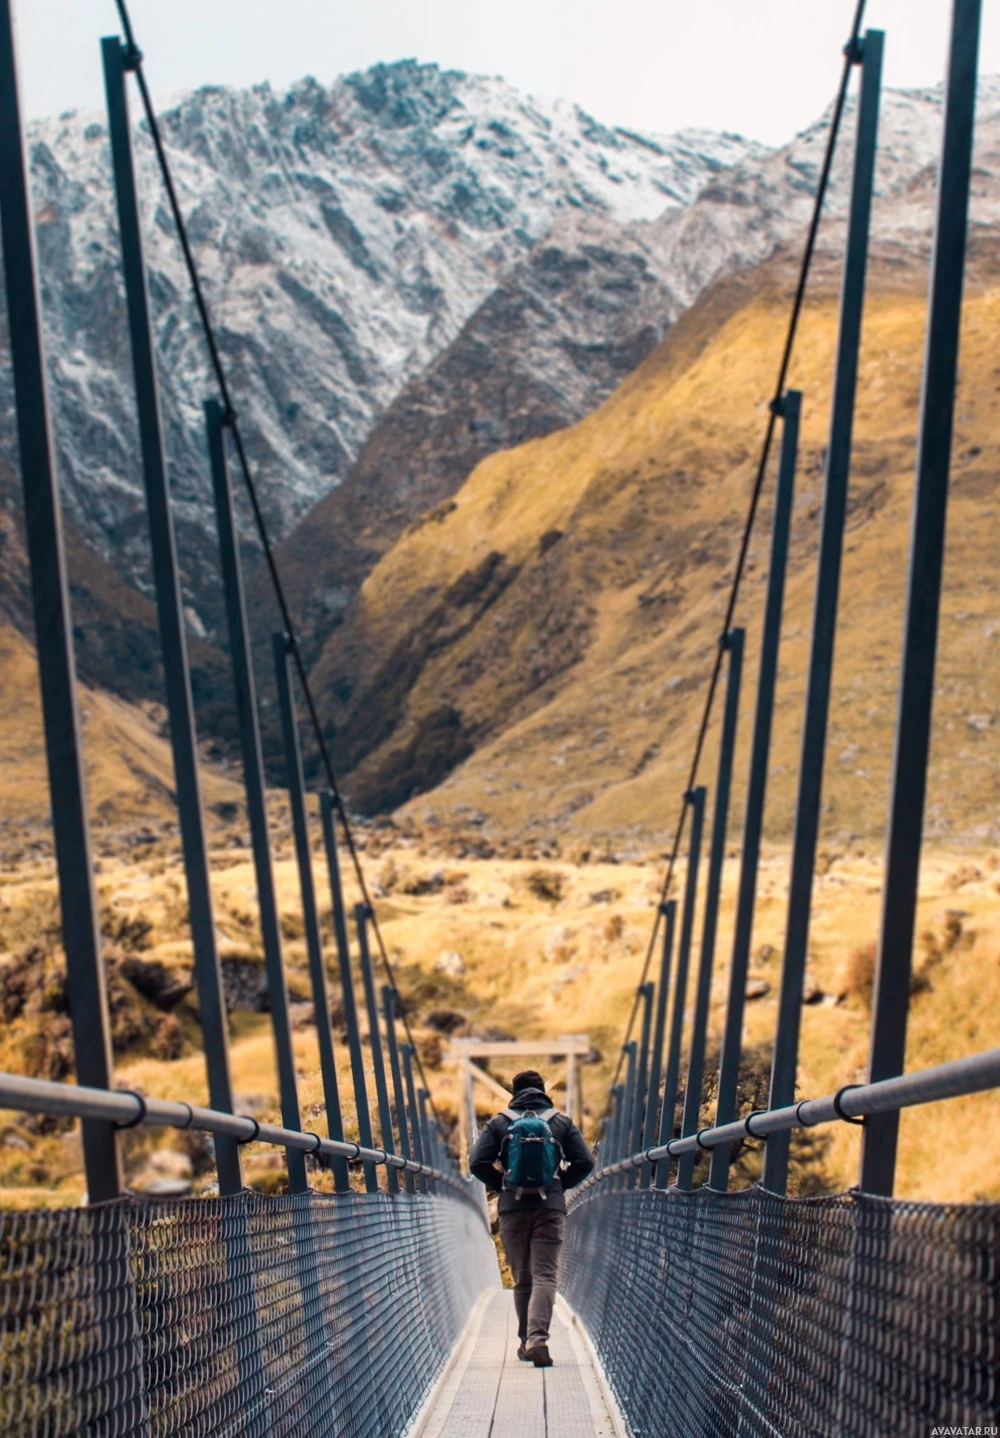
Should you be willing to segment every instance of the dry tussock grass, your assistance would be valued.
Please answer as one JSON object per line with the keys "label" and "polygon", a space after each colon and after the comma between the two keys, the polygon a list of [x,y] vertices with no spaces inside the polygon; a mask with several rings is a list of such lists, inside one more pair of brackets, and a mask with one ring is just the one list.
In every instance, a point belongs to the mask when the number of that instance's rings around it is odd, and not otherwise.
{"label": "dry tussock grass", "polygon": [[[651,862],[600,864],[549,860],[544,872],[559,876],[560,901],[534,893],[530,881],[539,866],[531,860],[465,860],[461,873],[468,901],[453,906],[434,876],[448,870],[440,854],[397,836],[391,852],[416,892],[394,892],[382,925],[437,1104],[448,1120],[457,1122],[456,1071],[448,1059],[448,1031],[517,1038],[588,1032],[595,1051],[582,1073],[587,1127],[592,1136],[644,958],[659,867]],[[907,1066],[921,1067],[992,1045],[991,1015],[1000,1010],[1000,925],[995,854],[985,851],[975,859],[982,878],[962,880],[960,912],[956,907],[954,877],[969,858],[936,851],[925,862]],[[819,1095],[864,1077],[879,892],[879,862],[853,851],[833,858],[817,881],[809,974],[818,998],[803,1008],[800,1094]],[[987,1120],[995,1097],[982,1095],[911,1111],[902,1120],[899,1191],[907,1196],[954,1200],[1000,1197],[1000,1136]],[[118,929],[143,946],[139,958],[175,969],[191,966],[177,892],[181,877],[175,862],[157,879],[124,859],[104,866],[101,898],[108,912],[133,916]],[[753,972],[766,974],[771,991],[746,1009],[744,1104],[762,1106],[776,1013],[787,882],[787,854],[773,849],[763,858]],[[0,1198],[5,1202],[68,1201],[82,1192],[78,1146],[70,1130],[42,1131],[13,1118],[0,1141]],[[158,1058],[140,1043],[119,1057],[116,1081],[170,1098],[207,1099],[197,1026],[180,1007],[185,1045],[173,1060]],[[232,1016],[232,1065],[236,1091],[259,1117],[278,1117],[273,1048],[267,1013],[238,1012]],[[796,1141],[794,1181],[799,1192],[847,1188],[856,1177],[858,1130],[842,1124]],[[254,964],[239,917],[253,914],[253,875],[247,858],[214,874],[219,930],[243,936],[222,950]],[[710,1022],[710,1042],[717,1046],[723,1022],[736,864],[727,863]],[[322,1089],[314,1033],[306,1026],[293,1035],[302,1106],[310,1124],[322,1127]],[[0,901],[13,916],[41,889],[37,873],[25,873],[20,887],[6,876]],[[304,999],[309,993],[304,943],[292,937],[285,946],[291,990]],[[283,915],[298,912],[297,877],[292,859],[276,864]],[[336,1030],[348,1133],[357,1133],[346,1047]],[[12,1042],[10,1024],[0,1039],[0,1063],[14,1069],[31,1067],[30,1053]],[[254,1185],[280,1186],[282,1173],[262,1157],[249,1168]],[[751,1145],[739,1159],[741,1179],[752,1180],[760,1161]],[[565,1101],[563,1073],[544,1063],[557,1102]],[[977,1121],[982,1141],[971,1156],[964,1135]],[[328,959],[334,1008],[339,997],[331,944]],[[140,1147],[129,1161],[141,1168],[150,1155]],[[485,1091],[479,1099],[483,1118],[492,1107]],[[512,1077],[495,1064],[491,1070],[501,1082]],[[331,930],[329,909],[322,913],[324,933]],[[348,879],[348,903],[357,898]]]}

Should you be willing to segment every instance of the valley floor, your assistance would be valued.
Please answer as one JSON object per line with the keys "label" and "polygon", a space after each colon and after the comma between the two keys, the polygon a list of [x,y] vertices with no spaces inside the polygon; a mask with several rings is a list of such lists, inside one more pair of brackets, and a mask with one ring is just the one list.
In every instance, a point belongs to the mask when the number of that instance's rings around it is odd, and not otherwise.
{"label": "valley floor", "polygon": [[[591,1061],[583,1066],[585,1128],[592,1140],[648,945],[662,874],[661,855],[618,862],[454,857],[463,847],[452,839],[447,851],[374,826],[364,831],[366,867],[387,945],[436,1103],[448,1120],[458,1117],[457,1070],[448,1057],[449,1034],[527,1038],[587,1033],[592,1045]],[[165,1098],[207,1099],[190,973],[183,877],[173,836],[149,832],[143,844],[104,845],[98,878],[117,1054],[116,1082]],[[924,863],[907,1067],[918,1068],[987,1048],[996,1040],[992,1017],[1000,1010],[1000,853],[932,851]],[[801,1095],[818,1096],[864,1077],[874,950],[879,918],[881,856],[856,848],[821,853],[802,1026]],[[71,1074],[54,883],[48,859],[36,855],[0,870],[0,1068],[61,1078]],[[239,1109],[261,1117],[278,1117],[277,1090],[268,1014],[260,1012],[262,971],[252,867],[243,835],[219,831],[212,857],[220,948],[232,1016],[232,1068]],[[994,1099],[981,1094],[905,1113],[902,1124],[898,1193],[911,1198],[955,1201],[1000,1198],[1000,1135],[988,1121]],[[788,866],[786,853],[771,850],[763,860],[746,1015],[742,1108],[764,1106],[777,1007]],[[7,1114],[0,1130],[0,1204],[77,1203],[84,1192],[77,1137],[56,1125]],[[306,1126],[322,1128],[323,1103],[294,863],[288,841],[275,844],[285,950],[293,1007],[300,1098]],[[135,1131],[124,1136],[127,1178],[138,1189],[200,1191],[213,1179],[210,1156],[193,1136]],[[793,1186],[801,1192],[834,1191],[855,1182],[859,1130],[842,1124],[805,1135],[796,1141]],[[736,860],[727,863],[711,1012],[709,1067],[712,1072],[724,1017]],[[281,1156],[247,1150],[247,1181],[264,1190],[283,1186]],[[332,967],[331,990],[347,1131],[355,1128],[349,1070]],[[759,1173],[759,1150],[750,1144],[737,1163],[740,1182]],[[332,915],[324,907],[321,925],[332,957]],[[561,1072],[552,1066],[554,1095],[564,1100]],[[978,1119],[979,1144],[974,1152],[965,1138]],[[314,1172],[316,1186],[328,1186],[329,1173]],[[484,1089],[482,1117],[492,1110]]]}

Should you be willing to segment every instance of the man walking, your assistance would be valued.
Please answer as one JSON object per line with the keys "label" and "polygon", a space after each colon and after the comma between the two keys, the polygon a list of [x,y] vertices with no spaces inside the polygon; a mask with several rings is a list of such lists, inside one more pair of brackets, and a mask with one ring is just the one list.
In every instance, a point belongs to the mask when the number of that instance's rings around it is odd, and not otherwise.
{"label": "man walking", "polygon": [[544,1080],[537,1071],[527,1070],[514,1076],[511,1105],[489,1121],[477,1140],[470,1157],[470,1170],[488,1189],[499,1193],[498,1212],[501,1237],[515,1283],[514,1297],[520,1343],[517,1357],[538,1367],[551,1366],[548,1337],[556,1290],[559,1255],[564,1236],[566,1205],[564,1193],[584,1179],[594,1167],[594,1160],[578,1128],[567,1116],[557,1111],[545,1092]]}

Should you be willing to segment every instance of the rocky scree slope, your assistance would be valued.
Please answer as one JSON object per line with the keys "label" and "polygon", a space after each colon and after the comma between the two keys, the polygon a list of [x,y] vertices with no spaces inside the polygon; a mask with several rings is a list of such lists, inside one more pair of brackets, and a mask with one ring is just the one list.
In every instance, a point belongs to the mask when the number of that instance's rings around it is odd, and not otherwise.
{"label": "rocky scree slope", "polygon": [[[400,389],[448,345],[512,263],[528,254],[561,214],[576,211],[622,221],[648,220],[692,200],[712,174],[748,151],[735,137],[694,133],[663,140],[603,127],[572,104],[532,100],[500,81],[403,61],[323,84],[309,78],[281,95],[266,85],[243,91],[209,87],[187,96],[162,116],[163,132],[271,524],[280,535],[347,473],[374,423]],[[70,513],[88,539],[148,589],[148,559],[106,127],[99,115],[71,113],[33,125],[29,140],[60,468]],[[139,125],[137,149],[167,440],[193,629],[213,636],[221,623],[204,452],[202,402],[211,391],[205,355],[148,137]],[[12,398],[8,365],[0,365],[0,443],[13,458]]]}
{"label": "rocky scree slope", "polygon": [[[341,623],[364,576],[415,519],[450,501],[469,472],[485,457],[582,419],[650,352],[676,318],[718,279],[783,252],[798,258],[831,125],[829,112],[780,151],[754,149],[711,178],[691,205],[669,208],[654,220],[629,222],[579,213],[560,220],[528,256],[513,265],[447,348],[395,398],[374,429],[346,480],[318,504],[282,545],[281,560],[315,653],[327,635]],[[882,109],[873,246],[875,253],[905,268],[924,261],[929,246],[937,149],[940,141],[941,91],[886,91]],[[820,256],[839,264],[849,192],[856,108],[850,101],[833,170],[820,242]],[[989,210],[990,178],[997,176],[998,90],[996,80],[983,80],[979,104],[978,184]],[[341,689],[348,693],[355,678],[350,671],[341,676]],[[976,225],[991,222],[979,204]]]}
{"label": "rocky scree slope", "polygon": [[[375,427],[348,476],[316,506],[282,543],[278,558],[296,611],[315,654],[331,629],[337,626],[368,573],[412,521],[447,504],[475,465],[486,456],[574,423],[602,402],[654,347],[682,307],[643,228],[589,215],[561,218],[528,255],[505,274],[450,345],[394,399]],[[266,578],[259,570],[249,588],[256,613],[270,612]]]}

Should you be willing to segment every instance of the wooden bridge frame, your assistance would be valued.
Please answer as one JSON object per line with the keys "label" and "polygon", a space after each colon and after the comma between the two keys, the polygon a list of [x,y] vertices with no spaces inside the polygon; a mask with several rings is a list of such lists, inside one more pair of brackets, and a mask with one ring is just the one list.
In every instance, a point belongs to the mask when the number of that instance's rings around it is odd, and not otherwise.
{"label": "wooden bridge frame", "polygon": [[576,1034],[560,1036],[554,1039],[513,1041],[470,1038],[452,1038],[448,1057],[460,1065],[459,1088],[460,1092],[459,1105],[460,1152],[463,1166],[467,1166],[470,1148],[478,1129],[474,1098],[474,1082],[478,1082],[506,1106],[513,1096],[495,1078],[472,1060],[482,1058],[546,1058],[550,1060],[565,1060],[567,1093],[566,1112],[578,1125],[582,1117],[582,1084],[578,1065],[591,1051],[589,1036]]}

